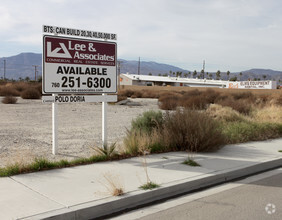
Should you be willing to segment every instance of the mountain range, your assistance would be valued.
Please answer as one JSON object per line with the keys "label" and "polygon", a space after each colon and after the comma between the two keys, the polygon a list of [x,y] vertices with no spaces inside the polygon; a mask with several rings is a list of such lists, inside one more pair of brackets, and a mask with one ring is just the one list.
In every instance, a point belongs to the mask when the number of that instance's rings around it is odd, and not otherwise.
{"label": "mountain range", "polygon": [[[4,57],[0,58],[0,78],[4,78],[4,71],[5,73],[5,77],[9,79],[16,79],[29,77],[31,79],[35,79],[35,69],[37,77],[42,75],[42,54],[36,53],[22,53],[17,55],[8,57]],[[192,73],[195,72],[190,70],[185,70],[175,66],[161,63],[154,62],[140,61],[140,69],[139,73],[142,75],[161,75],[180,72],[182,73],[182,77],[187,76],[185,73],[191,73],[188,77],[192,77]],[[242,75],[240,76],[239,72],[230,73],[229,78],[236,77],[239,79],[244,80],[253,79],[251,80],[257,79],[264,80],[262,79],[281,81],[282,77],[282,71],[276,71],[269,69],[254,69],[242,71]],[[138,74],[138,61],[132,61],[120,59],[120,72],[125,73]],[[221,72],[221,79],[226,80],[228,77],[226,72]],[[216,76],[215,72],[211,73],[214,80]]]}

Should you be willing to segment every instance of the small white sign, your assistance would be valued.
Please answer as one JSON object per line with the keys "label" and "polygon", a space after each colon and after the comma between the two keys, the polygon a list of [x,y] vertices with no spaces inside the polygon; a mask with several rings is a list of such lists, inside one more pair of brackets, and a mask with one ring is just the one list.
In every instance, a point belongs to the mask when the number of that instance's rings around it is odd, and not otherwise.
{"label": "small white sign", "polygon": [[93,31],[77,29],[61,27],[47,25],[43,25],[43,33],[48,34],[62,35],[66,35],[76,37],[83,37],[95,39],[118,40],[117,39],[117,35],[112,33],[97,32]]}
{"label": "small white sign", "polygon": [[236,89],[276,89],[277,85],[276,81],[247,81],[231,82],[231,81],[227,83],[227,88]]}
{"label": "small white sign", "polygon": [[45,103],[84,103],[103,102],[116,102],[117,100],[117,95],[98,96],[82,95],[72,95],[68,96],[64,95],[59,95],[55,96],[42,96],[42,102]]}

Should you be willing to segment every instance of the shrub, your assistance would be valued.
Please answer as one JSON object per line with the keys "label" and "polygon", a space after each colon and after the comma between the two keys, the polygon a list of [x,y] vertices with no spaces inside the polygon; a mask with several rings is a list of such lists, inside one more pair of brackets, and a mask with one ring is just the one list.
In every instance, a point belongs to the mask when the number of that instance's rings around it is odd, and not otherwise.
{"label": "shrub", "polygon": [[159,98],[160,96],[160,95],[159,91],[144,90],[142,90],[142,98]]}
{"label": "shrub", "polygon": [[281,123],[282,125],[282,109],[280,106],[274,105],[269,105],[262,108],[258,108],[254,111],[253,112],[252,116],[256,121],[263,122]]}
{"label": "shrub", "polygon": [[188,98],[185,98],[185,95],[181,100],[181,105],[187,109],[194,109],[201,110],[206,109],[209,103],[208,102],[206,98],[202,95],[198,95],[196,96],[192,96]]}
{"label": "shrub", "polygon": [[127,98],[127,96],[122,95],[118,94],[117,97],[117,102],[124,100],[128,99]]}
{"label": "shrub", "polygon": [[226,106],[222,106],[217,104],[211,104],[207,110],[206,109],[206,113],[217,120],[219,120],[225,122],[243,121],[247,120],[245,118],[245,117],[235,110],[230,107]]}
{"label": "shrub", "polygon": [[32,88],[29,88],[25,90],[21,93],[21,97],[24,99],[39,99],[41,98],[41,94],[39,92],[36,88],[30,87]]}
{"label": "shrub", "polygon": [[29,87],[27,83],[23,82],[19,82],[14,84],[13,85],[12,87],[19,92],[21,92],[25,90]]}
{"label": "shrub", "polygon": [[34,86],[35,90],[36,88],[42,97],[42,83],[35,83],[37,84]]}
{"label": "shrub", "polygon": [[183,94],[188,97],[190,96],[194,96],[201,95],[201,92],[197,89],[192,89],[194,90],[187,91]]}
{"label": "shrub", "polygon": [[126,154],[128,154],[134,156],[138,155],[139,151],[140,141],[142,138],[141,132],[136,131],[132,130],[127,130],[126,136],[125,137],[123,141],[126,149]]}
{"label": "shrub", "polygon": [[11,86],[2,86],[0,89],[0,96],[19,96],[19,92],[17,90]]}
{"label": "shrub", "polygon": [[212,89],[208,88],[205,92],[202,93],[202,96],[204,96],[207,102],[207,103],[212,104],[214,104],[216,99],[220,96],[220,93],[215,91],[216,90]]}
{"label": "shrub", "polygon": [[212,151],[217,149],[225,143],[225,138],[222,134],[219,124],[205,113],[189,110],[178,110],[173,113],[167,113],[164,120],[164,139],[169,143],[170,141],[170,147],[178,150],[199,151]]}
{"label": "shrub", "polygon": [[246,100],[239,100],[235,101],[234,99],[230,98],[229,99],[225,99],[220,101],[217,101],[216,103],[222,106],[226,106],[230,107],[235,110],[242,114],[247,115],[249,115],[251,113],[252,109],[252,107],[250,103]]}
{"label": "shrub", "polygon": [[249,121],[244,121],[240,122],[226,123],[222,132],[226,135],[228,143],[237,143],[249,141],[256,141],[265,140],[271,138],[276,138],[282,135],[282,124],[261,123]]}
{"label": "shrub", "polygon": [[120,93],[118,94],[122,96],[131,97],[134,93],[134,91],[132,90],[121,90],[117,93]]}
{"label": "shrub", "polygon": [[158,104],[160,109],[165,110],[175,110],[180,104],[179,105],[179,100],[181,97],[181,95],[176,93],[164,93],[162,94],[161,94],[158,100]]}
{"label": "shrub", "polygon": [[142,115],[131,121],[132,130],[141,131],[148,133],[152,132],[153,129],[162,126],[163,120],[162,112],[160,111],[146,111],[148,112],[144,112],[143,115]]}
{"label": "shrub", "polygon": [[139,155],[144,153],[144,149],[145,149],[152,153],[165,152],[169,151],[169,144],[165,144],[163,140],[163,135],[162,130],[163,129],[159,128],[158,129],[154,128],[151,133],[147,133],[141,130],[127,130],[127,133],[125,138],[124,139],[124,145],[126,149],[126,153],[133,156]]}
{"label": "shrub", "polygon": [[134,91],[134,94],[130,97],[133,98],[142,98],[142,93],[139,91]]}
{"label": "shrub", "polygon": [[158,101],[158,105],[160,109],[165,110],[175,110],[177,108],[178,104],[178,98],[176,97],[171,96],[167,96],[165,97],[161,96]]}
{"label": "shrub", "polygon": [[282,106],[282,94],[280,94],[279,97],[278,96],[275,100],[275,104],[279,106]]}
{"label": "shrub", "polygon": [[238,100],[243,99],[248,100],[250,102],[254,102],[256,98],[255,99],[255,95],[251,92],[249,91],[245,92],[239,92],[233,93],[231,94],[234,99],[234,100]]}
{"label": "shrub", "polygon": [[3,98],[2,103],[7,104],[15,104],[17,102],[17,98],[16,98],[12,96],[5,96],[7,97]]}

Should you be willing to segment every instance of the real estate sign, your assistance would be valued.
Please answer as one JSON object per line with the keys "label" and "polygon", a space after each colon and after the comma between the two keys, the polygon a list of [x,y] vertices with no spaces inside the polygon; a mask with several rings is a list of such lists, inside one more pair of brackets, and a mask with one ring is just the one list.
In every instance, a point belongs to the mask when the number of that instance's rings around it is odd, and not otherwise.
{"label": "real estate sign", "polygon": [[109,93],[115,93],[117,89],[117,76],[116,72],[117,54],[117,47],[115,42],[97,41],[92,40],[44,35],[43,38],[43,93],[50,94],[86,94]]}

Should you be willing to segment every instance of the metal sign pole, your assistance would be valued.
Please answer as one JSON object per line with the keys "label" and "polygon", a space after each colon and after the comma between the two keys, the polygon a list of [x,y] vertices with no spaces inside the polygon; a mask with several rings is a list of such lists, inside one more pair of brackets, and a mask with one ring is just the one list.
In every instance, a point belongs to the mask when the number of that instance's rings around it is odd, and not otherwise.
{"label": "metal sign pole", "polygon": [[[57,129],[58,131],[57,116],[57,110],[58,104],[54,102],[53,104],[52,102],[52,151],[53,155],[56,155],[58,152],[57,146],[58,144]],[[52,95],[55,96],[55,94]]]}
{"label": "metal sign pole", "polygon": [[107,96],[104,92],[102,95],[104,98],[104,99],[102,103],[102,146],[105,150],[107,147]]}

